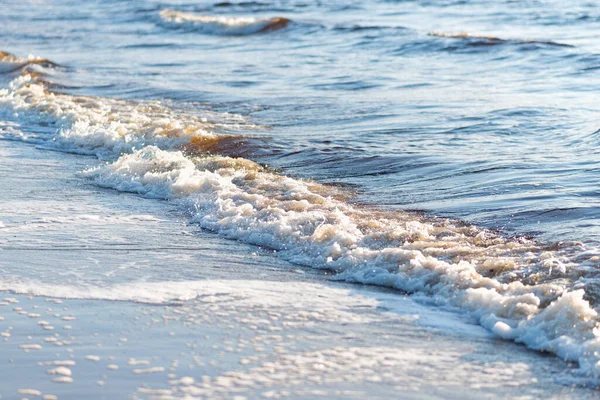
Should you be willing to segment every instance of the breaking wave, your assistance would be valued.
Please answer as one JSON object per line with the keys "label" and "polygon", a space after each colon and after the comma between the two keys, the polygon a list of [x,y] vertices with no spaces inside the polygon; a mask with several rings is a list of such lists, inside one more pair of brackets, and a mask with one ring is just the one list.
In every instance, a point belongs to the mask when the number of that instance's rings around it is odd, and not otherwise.
{"label": "breaking wave", "polygon": [[231,132],[243,129],[258,129],[239,115],[222,113],[208,113],[204,116],[183,115],[175,112],[160,101],[149,101],[137,102],[114,99],[67,95],[51,91],[50,87],[54,85],[47,76],[51,71],[31,71],[15,67],[28,63],[51,66],[56,65],[45,60],[33,58],[25,60],[10,55],[0,61],[0,67],[12,64],[16,66],[10,71],[17,74],[8,84],[8,88],[0,90],[0,118],[36,128],[29,132],[0,132],[4,136],[30,141],[53,149],[81,154],[94,155],[102,159],[109,159],[149,144],[169,149],[185,146],[191,151],[207,152],[224,140],[229,143],[241,137],[233,135],[218,135],[213,132],[219,129]]}
{"label": "breaking wave", "polygon": [[31,75],[33,71],[29,69],[33,66],[38,66],[46,68],[58,68],[59,65],[48,60],[31,55],[26,58],[17,57],[10,53],[2,51],[0,51],[0,74],[6,74],[21,71],[29,72]]}
{"label": "breaking wave", "polygon": [[236,17],[212,16],[189,13],[165,9],[159,13],[162,23],[170,27],[194,30],[201,33],[219,35],[232,35],[241,36],[274,31],[286,28],[291,22],[289,19],[280,17],[268,18]]}
{"label": "breaking wave", "polygon": [[[286,260],[309,267],[334,271],[335,279],[389,287],[412,293],[426,293],[436,302],[471,314],[483,326],[500,337],[523,343],[533,349],[551,352],[566,360],[578,361],[580,371],[596,383],[600,377],[600,318],[590,303],[589,285],[597,283],[592,278],[600,260],[598,254],[576,243],[547,246],[527,238],[507,238],[495,232],[447,219],[439,219],[409,212],[393,212],[352,204],[344,190],[278,174],[248,159],[217,154],[215,144],[232,138],[232,132],[252,125],[239,116],[225,116],[219,123],[180,112],[159,102],[132,102],[113,99],[75,96],[53,92],[32,74],[20,71],[0,93],[0,115],[23,128],[33,128],[32,137],[22,132],[22,139],[60,150],[96,155],[108,162],[81,173],[98,185],[154,198],[171,200],[190,213],[191,221],[224,237],[274,249]],[[14,130],[4,131],[0,130],[0,135],[15,136]],[[2,63],[17,65],[23,61],[9,59]]]}

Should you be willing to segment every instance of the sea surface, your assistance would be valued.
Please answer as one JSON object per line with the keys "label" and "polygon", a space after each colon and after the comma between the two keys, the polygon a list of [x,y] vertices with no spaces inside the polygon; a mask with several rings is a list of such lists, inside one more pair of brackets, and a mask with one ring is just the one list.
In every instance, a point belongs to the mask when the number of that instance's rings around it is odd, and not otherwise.
{"label": "sea surface", "polygon": [[[600,4],[584,0],[276,1],[0,1],[0,157],[30,157],[31,148],[45,152],[43,159],[18,175],[40,180],[45,164],[71,171],[59,184],[73,187],[41,196],[56,198],[56,214],[35,208],[39,194],[33,189],[23,199],[9,162],[0,165],[0,290],[17,294],[158,303],[195,298],[194,287],[185,285],[223,262],[243,274],[245,264],[252,272],[266,260],[280,260],[332,280],[385,287],[471,319],[496,336],[560,358],[580,386],[600,386],[600,122],[598,104],[600,89]],[[17,261],[28,248],[49,256],[29,263]],[[93,252],[93,267],[80,264],[82,249]],[[178,256],[177,249],[202,249],[193,258]],[[185,226],[179,238],[171,237],[174,223]],[[116,210],[113,220],[105,219],[106,210]]]}

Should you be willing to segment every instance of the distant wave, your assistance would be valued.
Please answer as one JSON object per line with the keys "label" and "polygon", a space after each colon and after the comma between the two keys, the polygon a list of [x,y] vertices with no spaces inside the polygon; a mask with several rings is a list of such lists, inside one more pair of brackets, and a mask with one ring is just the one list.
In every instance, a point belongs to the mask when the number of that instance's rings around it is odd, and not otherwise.
{"label": "distant wave", "polygon": [[269,6],[270,4],[265,2],[249,1],[245,2],[231,3],[233,2],[223,1],[225,2],[221,2],[214,4],[214,7],[254,7]]}
{"label": "distant wave", "polygon": [[552,41],[548,41],[527,39],[507,39],[491,36],[470,34],[466,32],[454,33],[450,33],[437,31],[429,32],[429,36],[457,39],[462,39],[468,41],[470,46],[490,46],[508,44],[537,44],[550,46],[567,47],[574,47],[574,46],[567,44]]}
{"label": "distant wave", "polygon": [[189,13],[165,9],[159,13],[162,22],[172,27],[187,29],[191,29],[202,33],[218,35],[248,35],[279,30],[286,28],[291,22],[289,19],[280,17],[266,18],[238,17],[212,16]]}
{"label": "distant wave", "polygon": [[354,24],[356,25],[337,25],[333,27],[333,30],[343,32],[354,32],[377,31],[381,31],[398,32],[407,31],[408,28],[401,26],[389,26],[367,25],[360,25]]}

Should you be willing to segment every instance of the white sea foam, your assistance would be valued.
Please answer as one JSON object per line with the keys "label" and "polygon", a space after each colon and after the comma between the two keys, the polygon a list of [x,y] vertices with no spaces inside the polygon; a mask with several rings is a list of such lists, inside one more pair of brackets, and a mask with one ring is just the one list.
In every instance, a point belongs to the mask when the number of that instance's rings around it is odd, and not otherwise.
{"label": "white sea foam", "polygon": [[484,326],[500,336],[522,342],[532,348],[554,352],[563,358],[578,361],[584,371],[597,377],[600,345],[597,314],[583,298],[583,290],[568,292],[563,284],[553,282],[528,285],[510,278],[525,266],[530,269],[547,270],[554,265],[561,265],[566,271],[569,261],[558,254],[543,253],[534,242],[505,240],[475,228],[462,227],[449,221],[437,224],[402,212],[392,216],[359,209],[318,192],[323,189],[313,184],[277,175],[254,168],[215,167],[208,158],[187,158],[181,152],[165,151],[151,146],[122,157],[115,162],[86,172],[87,176],[100,185],[156,198],[177,199],[184,206],[195,211],[194,221],[204,227],[228,237],[278,250],[282,256],[293,262],[317,268],[331,269],[339,273],[337,279],[388,286],[411,292],[424,292],[434,296],[437,300],[472,312]]}
{"label": "white sea foam", "polygon": [[[468,311],[486,328],[501,337],[524,343],[531,348],[553,352],[565,359],[578,361],[582,372],[596,380],[600,379],[600,332],[597,313],[584,298],[584,290],[572,290],[572,284],[584,268],[595,266],[592,256],[580,251],[573,257],[560,249],[546,250],[533,240],[508,240],[488,231],[447,220],[428,219],[409,213],[371,210],[348,204],[339,191],[311,182],[290,178],[267,171],[249,160],[215,156],[187,156],[176,149],[191,142],[200,151],[203,144],[220,138],[204,120],[175,112],[158,103],[139,104],[117,100],[79,97],[52,93],[27,73],[15,79],[8,89],[0,90],[0,110],[21,123],[51,122],[57,129],[47,140],[59,149],[97,155],[115,161],[87,171],[83,174],[101,186],[177,202],[193,214],[193,222],[227,237],[277,250],[282,257],[297,264],[335,271],[337,279],[391,287],[410,292],[427,293],[437,302]],[[189,286],[175,285],[152,291],[123,287],[97,292],[85,288],[53,287],[51,292],[44,292],[40,286],[2,280],[0,289],[28,294],[50,294],[60,297],[104,298],[155,302],[195,298],[199,293]]]}
{"label": "white sea foam", "polygon": [[27,395],[31,396],[40,397],[42,396],[42,393],[40,391],[33,389],[18,389],[18,393],[23,395]]}
{"label": "white sea foam", "polygon": [[166,368],[162,367],[150,367],[152,368],[138,369],[133,369],[132,372],[134,374],[138,374],[136,375],[143,374],[148,374],[164,372]]}
{"label": "white sea foam", "polygon": [[70,376],[72,375],[72,371],[68,368],[64,366],[60,366],[55,368],[47,370],[47,374],[52,375]]}
{"label": "white sea foam", "polygon": [[68,384],[73,382],[73,380],[71,377],[67,376],[60,376],[53,379],[52,380],[53,382],[58,383],[63,383]]}
{"label": "white sea foam", "polygon": [[[168,149],[174,148],[191,143],[198,148],[216,143],[221,138],[210,130],[224,125],[231,130],[257,127],[245,122],[242,117],[236,115],[209,113],[216,120],[210,121],[205,117],[178,115],[159,101],[133,102],[104,98],[77,97],[49,92],[43,84],[29,74],[23,74],[11,81],[8,89],[0,89],[0,117],[12,121],[11,129],[0,130],[0,135],[9,138],[28,141],[58,150],[82,154],[95,155],[104,159],[110,159],[120,154],[151,144]],[[26,134],[18,129],[19,125],[30,126],[54,126],[49,135],[44,133]]]}
{"label": "white sea foam", "polygon": [[33,350],[41,350],[42,348],[42,346],[38,344],[23,344],[19,346],[22,350],[26,351]]}
{"label": "white sea foam", "polygon": [[[169,119],[153,118],[143,111],[146,106],[138,106],[121,101],[104,99],[100,101],[90,98],[82,98],[74,99],[70,96],[48,93],[43,85],[39,84],[28,75],[23,75],[12,81],[9,90],[0,90],[0,103],[4,108],[18,114],[20,121],[35,124],[41,121],[54,124],[58,133],[48,142],[51,146],[67,151],[109,157],[113,154],[129,151],[134,147],[143,146],[148,139],[157,144],[157,139],[169,147],[189,141],[189,137],[181,137],[184,127]],[[177,133],[171,136],[162,134],[168,130],[173,130]],[[206,131],[195,131],[201,135],[206,135]]]}
{"label": "white sea foam", "polygon": [[192,29],[195,31],[208,34],[223,35],[248,35],[285,28],[290,22],[287,18],[273,18],[233,17],[200,15],[166,9],[160,12],[160,16],[162,23],[172,27]]}
{"label": "white sea foam", "polygon": [[[431,365],[437,365],[436,372],[443,374],[437,377],[441,390],[455,391],[460,390],[457,386],[489,389],[510,386],[525,386],[536,381],[528,365],[523,363],[496,362],[483,368],[474,366],[471,362],[460,358],[460,353],[449,349],[400,349],[392,347],[335,347],[317,351],[305,352],[283,355],[243,371],[230,371],[218,376],[204,377],[202,383],[173,382],[178,392],[184,393],[187,398],[225,398],[234,389],[243,394],[255,388],[258,382],[268,388],[276,388],[283,385],[293,386],[309,385],[316,382],[324,388],[333,383],[348,383],[349,377],[355,382],[380,382],[384,381],[388,384],[397,384],[400,389],[408,389],[406,377],[430,379]],[[312,398],[346,397],[307,392],[305,397]],[[283,398],[274,390],[263,392],[261,398]],[[362,392],[363,396],[348,396],[351,397],[370,397]],[[410,395],[404,398],[419,398]]]}

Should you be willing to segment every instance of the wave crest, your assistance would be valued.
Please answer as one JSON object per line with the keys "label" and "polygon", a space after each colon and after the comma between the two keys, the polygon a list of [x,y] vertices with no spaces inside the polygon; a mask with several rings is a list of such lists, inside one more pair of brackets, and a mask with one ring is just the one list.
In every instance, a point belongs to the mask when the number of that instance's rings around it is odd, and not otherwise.
{"label": "wave crest", "polygon": [[490,46],[508,44],[532,44],[562,47],[574,47],[574,46],[567,44],[551,41],[527,39],[506,39],[492,36],[472,34],[466,32],[454,33],[450,33],[437,31],[429,32],[429,36],[454,39],[461,39],[467,41],[469,46]]}
{"label": "wave crest", "polygon": [[274,31],[286,28],[292,22],[289,19],[280,17],[266,18],[238,17],[210,16],[183,12],[166,9],[159,13],[162,22],[172,27],[179,28],[190,29],[202,33],[220,35],[235,35],[239,36]]}
{"label": "wave crest", "polygon": [[36,73],[29,67],[35,66],[39,66],[43,68],[56,68],[61,66],[49,60],[31,55],[26,58],[18,57],[8,52],[0,51],[0,74],[5,74],[22,71],[32,73]]}
{"label": "wave crest", "polygon": [[[242,116],[225,113],[206,113],[206,117],[180,114],[175,112],[160,101],[154,100],[136,102],[109,98],[77,96],[52,91],[53,83],[49,81],[43,69],[36,71],[20,68],[12,69],[20,73],[10,81],[7,89],[0,89],[0,117],[24,127],[27,133],[20,132],[18,139],[25,140],[58,150],[84,154],[91,154],[103,159],[113,159],[121,154],[149,145],[155,145],[166,149],[185,148],[196,153],[213,151],[218,148],[221,140],[238,141],[243,137],[235,134],[221,135],[214,132],[220,129],[232,132],[260,128],[247,122]],[[48,60],[32,57],[22,59],[2,52],[8,65],[17,66],[30,60],[36,65],[41,65]],[[14,132],[0,131],[0,137],[15,136]]]}

